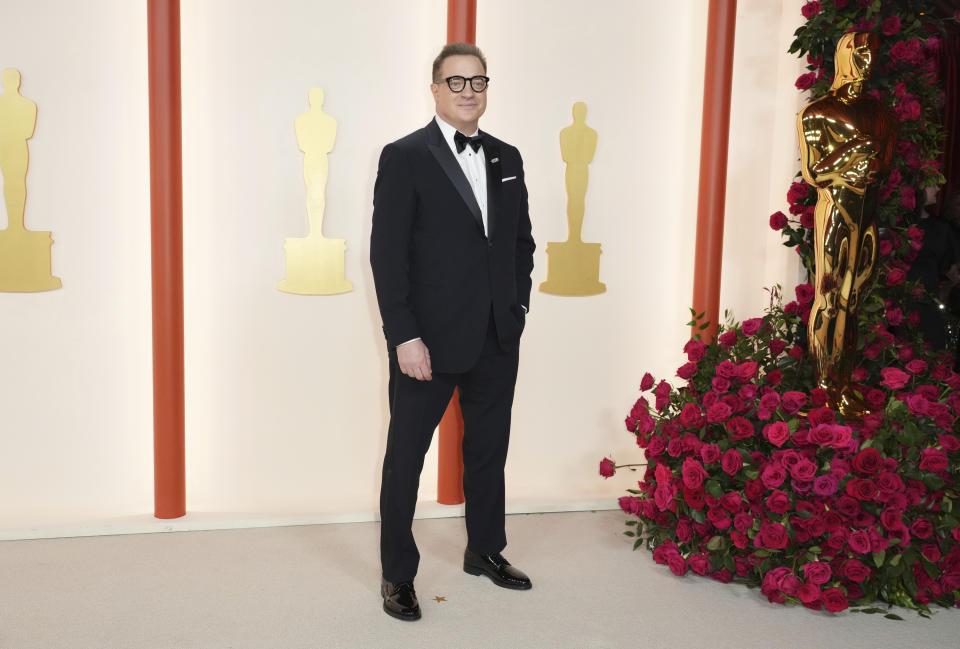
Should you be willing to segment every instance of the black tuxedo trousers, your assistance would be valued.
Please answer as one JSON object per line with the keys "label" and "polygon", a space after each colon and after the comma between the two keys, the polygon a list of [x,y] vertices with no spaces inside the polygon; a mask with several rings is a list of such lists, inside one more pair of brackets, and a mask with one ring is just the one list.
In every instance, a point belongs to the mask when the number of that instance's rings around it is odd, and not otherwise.
{"label": "black tuxedo trousers", "polygon": [[[520,341],[529,302],[534,250],[521,157],[515,148],[482,132],[487,184],[487,229],[469,183],[435,122],[383,148],[375,188],[370,257],[388,351],[390,420],[381,487],[381,554],[383,577],[394,582],[414,579],[420,558],[411,530],[424,455],[455,388],[459,388],[464,421],[464,484],[468,548],[482,554],[497,553],[507,545],[504,530],[504,476]],[[401,373],[397,361],[396,346],[419,337],[430,351],[433,380],[420,382]]]}
{"label": "black tuxedo trousers", "polygon": [[511,414],[518,363],[518,350],[502,351],[498,339],[492,316],[479,358],[470,370],[460,373],[433,373],[432,381],[418,381],[400,372],[395,349],[390,351],[389,403],[391,416],[380,491],[381,533],[381,561],[384,578],[394,582],[412,580],[417,571],[420,556],[411,530],[424,456],[455,388],[459,388],[464,425],[463,447],[465,512],[468,547],[479,554],[499,553],[506,546],[504,468],[508,448]]}

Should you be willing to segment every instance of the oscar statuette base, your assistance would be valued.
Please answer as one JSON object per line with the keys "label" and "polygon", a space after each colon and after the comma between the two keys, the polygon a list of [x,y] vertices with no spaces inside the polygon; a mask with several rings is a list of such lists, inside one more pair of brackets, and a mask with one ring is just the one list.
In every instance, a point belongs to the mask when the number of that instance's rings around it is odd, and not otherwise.
{"label": "oscar statuette base", "polygon": [[51,274],[51,247],[53,243],[50,231],[35,231],[20,229],[8,229],[0,231],[0,292],[38,292],[58,289],[62,287],[61,279]]}
{"label": "oscar statuette base", "polygon": [[606,285],[599,281],[599,265],[601,252],[601,243],[586,243],[579,241],[567,241],[565,242],[548,242],[546,250],[548,258],[547,280],[540,284],[539,290],[546,293],[565,296],[586,296],[600,294],[606,292]]}
{"label": "oscar statuette base", "polygon": [[303,295],[329,295],[350,292],[353,288],[352,283],[344,279],[344,260],[346,245],[344,239],[329,239],[322,237],[307,237],[305,238],[287,238],[285,242],[286,260],[286,278],[278,282],[278,289],[285,292]]}

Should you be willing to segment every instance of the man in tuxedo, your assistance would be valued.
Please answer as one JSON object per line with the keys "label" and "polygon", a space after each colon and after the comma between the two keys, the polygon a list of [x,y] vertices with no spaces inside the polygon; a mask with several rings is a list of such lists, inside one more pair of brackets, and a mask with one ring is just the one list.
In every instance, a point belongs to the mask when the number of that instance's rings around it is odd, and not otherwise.
{"label": "man in tuxedo", "polygon": [[456,386],[459,390],[464,422],[464,484],[467,539],[463,568],[468,574],[485,575],[500,587],[531,589],[531,581],[500,554],[507,543],[504,528],[504,471],[518,361],[518,349],[529,303],[534,249],[521,156],[516,148],[478,130],[478,122],[486,108],[488,80],[484,55],[473,44],[447,44],[434,61],[431,89],[436,105],[436,117],[423,128],[383,148],[375,187],[370,259],[388,348],[390,421],[381,488],[381,548],[383,608],[389,615],[406,620],[419,620],[420,612],[413,584],[420,557],[411,530],[424,454]]}

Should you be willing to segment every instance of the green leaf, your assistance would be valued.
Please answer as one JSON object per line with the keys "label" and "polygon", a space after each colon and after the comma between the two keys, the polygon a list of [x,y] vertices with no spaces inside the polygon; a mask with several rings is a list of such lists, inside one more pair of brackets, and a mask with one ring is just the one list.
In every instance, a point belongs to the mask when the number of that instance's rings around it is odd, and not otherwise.
{"label": "green leaf", "polygon": [[886,555],[885,551],[881,551],[872,553],[873,560],[875,564],[878,568],[882,567]]}
{"label": "green leaf", "polygon": [[903,618],[897,615],[892,613],[887,613],[889,614],[884,615],[884,618],[894,620],[898,620],[902,622]]}
{"label": "green leaf", "polygon": [[718,499],[723,496],[723,491],[721,486],[717,480],[710,479],[706,482],[705,487],[707,492],[711,495]]}
{"label": "green leaf", "polygon": [[633,531],[628,531],[630,530],[623,532],[623,534],[629,537],[633,537],[636,536],[635,532]]}
{"label": "green leaf", "polygon": [[888,565],[893,566],[897,566],[900,562],[902,558],[902,554],[895,554],[891,559]]}
{"label": "green leaf", "polygon": [[690,514],[691,518],[698,523],[702,524],[706,522],[705,516],[702,510],[691,509]]}
{"label": "green leaf", "polygon": [[634,544],[633,547],[633,551],[637,550],[640,546],[642,544],[643,540],[642,538],[638,538]]}

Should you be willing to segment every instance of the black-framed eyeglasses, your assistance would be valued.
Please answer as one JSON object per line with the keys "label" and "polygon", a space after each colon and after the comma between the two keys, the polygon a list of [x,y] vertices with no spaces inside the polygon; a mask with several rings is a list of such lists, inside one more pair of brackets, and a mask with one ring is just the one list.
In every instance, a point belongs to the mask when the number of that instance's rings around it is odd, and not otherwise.
{"label": "black-framed eyeglasses", "polygon": [[468,81],[472,90],[478,93],[484,92],[487,87],[490,80],[488,76],[479,75],[468,78],[459,75],[455,75],[444,79],[448,87],[452,92],[457,93],[462,92],[465,88]]}

